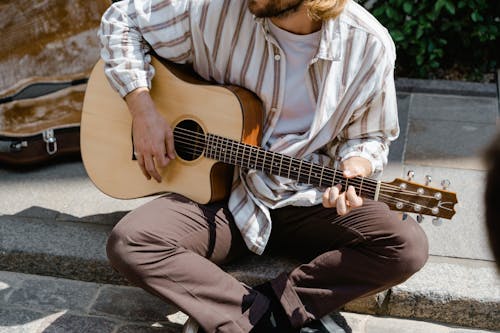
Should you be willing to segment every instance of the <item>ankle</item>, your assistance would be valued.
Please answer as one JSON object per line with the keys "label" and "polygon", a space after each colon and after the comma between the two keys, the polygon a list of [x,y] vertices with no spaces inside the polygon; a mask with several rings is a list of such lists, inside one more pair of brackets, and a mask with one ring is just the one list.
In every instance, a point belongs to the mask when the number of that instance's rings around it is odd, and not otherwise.
{"label": "ankle", "polygon": [[266,296],[270,301],[268,308],[254,327],[249,333],[283,333],[292,332],[291,324],[285,311],[269,282],[264,283],[253,288]]}

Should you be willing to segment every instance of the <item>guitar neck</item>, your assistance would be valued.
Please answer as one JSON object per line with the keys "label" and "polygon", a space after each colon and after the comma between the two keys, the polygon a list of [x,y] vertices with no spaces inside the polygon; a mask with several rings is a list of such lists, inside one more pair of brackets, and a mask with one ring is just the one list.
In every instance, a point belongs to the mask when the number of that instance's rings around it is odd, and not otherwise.
{"label": "guitar neck", "polygon": [[359,196],[386,203],[391,209],[449,218],[454,214],[453,206],[456,201],[454,194],[431,188],[427,186],[398,179],[390,183],[386,183],[363,177],[345,178],[342,171],[288,156],[283,154],[265,150],[259,147],[243,143],[224,137],[212,134],[205,134],[199,127],[194,130],[178,128],[174,129],[174,138],[178,143],[176,147],[178,154],[182,152],[187,159],[193,160],[202,155],[210,159],[249,169],[253,169],[294,180],[300,183],[309,184],[319,187],[330,187],[340,184],[345,191],[348,186],[353,186]]}
{"label": "guitar neck", "polygon": [[205,157],[244,168],[260,170],[275,175],[294,180],[300,183],[309,184],[320,187],[330,187],[340,183],[345,190],[350,185],[354,186],[358,195],[371,199],[378,200],[378,195],[380,183],[371,179],[363,177],[349,178],[343,177],[342,171],[288,156],[283,154],[270,151],[223,137],[212,134],[207,134],[205,145]]}

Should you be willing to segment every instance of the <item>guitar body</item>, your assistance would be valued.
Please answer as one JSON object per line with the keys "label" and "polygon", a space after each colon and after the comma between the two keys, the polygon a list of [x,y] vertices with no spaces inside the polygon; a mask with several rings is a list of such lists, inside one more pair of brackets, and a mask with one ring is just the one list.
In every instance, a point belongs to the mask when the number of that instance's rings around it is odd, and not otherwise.
{"label": "guitar body", "polygon": [[[201,154],[191,156],[179,155],[165,168],[161,170],[162,182],[158,183],[154,180],[146,180],[133,156],[132,119],[125,102],[111,87],[104,74],[104,63],[99,61],[91,73],[84,99],[81,124],[81,153],[85,168],[93,183],[103,192],[115,198],[130,199],[166,192],[178,193],[200,203],[213,202],[227,197],[230,190],[234,168],[227,164],[206,158]],[[219,86],[207,83],[183,72],[175,65],[169,64],[154,58],[152,63],[156,71],[152,84],[151,95],[159,112],[173,128],[182,123],[195,124],[204,134],[209,132],[252,145],[258,145],[261,137],[262,105],[256,96],[244,89],[234,86]]]}

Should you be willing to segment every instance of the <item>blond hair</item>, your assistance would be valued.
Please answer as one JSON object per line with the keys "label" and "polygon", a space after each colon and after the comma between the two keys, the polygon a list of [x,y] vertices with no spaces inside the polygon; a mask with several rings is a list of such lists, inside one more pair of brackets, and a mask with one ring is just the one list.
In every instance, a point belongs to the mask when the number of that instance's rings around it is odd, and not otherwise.
{"label": "blond hair", "polygon": [[312,19],[317,20],[326,20],[331,19],[337,17],[341,13],[345,6],[348,0],[309,0],[305,2],[308,12]]}

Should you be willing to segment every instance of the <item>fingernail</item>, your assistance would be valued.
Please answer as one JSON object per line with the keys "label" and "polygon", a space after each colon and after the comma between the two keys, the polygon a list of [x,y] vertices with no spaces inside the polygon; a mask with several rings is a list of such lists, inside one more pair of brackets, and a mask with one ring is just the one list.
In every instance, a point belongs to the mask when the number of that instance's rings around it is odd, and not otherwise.
{"label": "fingernail", "polygon": [[349,170],[344,170],[344,175],[347,176],[351,176],[352,174],[353,173]]}

